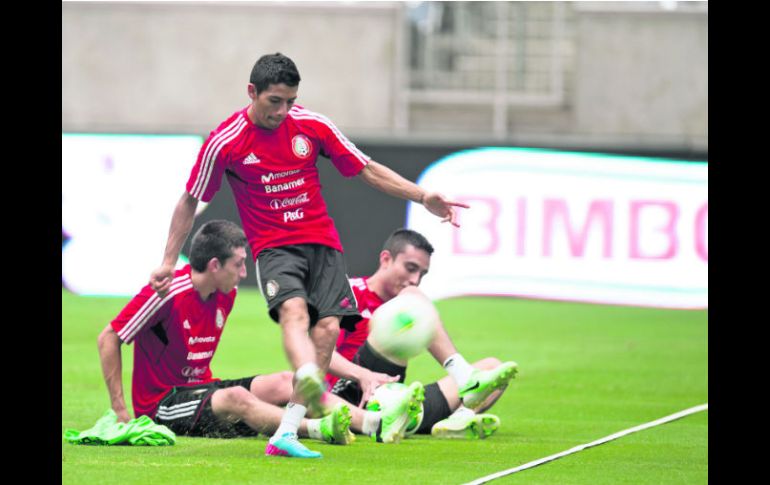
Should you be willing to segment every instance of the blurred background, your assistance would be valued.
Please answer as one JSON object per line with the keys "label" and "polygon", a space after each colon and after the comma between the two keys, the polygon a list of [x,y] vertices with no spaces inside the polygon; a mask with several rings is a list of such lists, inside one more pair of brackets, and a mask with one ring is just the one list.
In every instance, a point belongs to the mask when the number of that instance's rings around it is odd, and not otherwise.
{"label": "blurred background", "polygon": [[[412,180],[473,204],[459,230],[422,217],[419,208],[376,192],[357,179],[345,180],[325,159],[318,159],[325,197],[345,247],[349,275],[373,273],[382,241],[396,228],[408,225],[424,233],[438,247],[426,286],[437,298],[461,294],[496,294],[690,308],[707,307],[708,19],[708,2],[347,2],[63,2],[62,12],[62,285],[81,294],[135,294],[160,262],[172,212],[204,139],[225,117],[248,104],[246,88],[253,63],[264,53],[282,52],[295,60],[302,77],[297,103],[327,116],[364,152]],[[193,230],[214,217],[240,221],[227,183],[200,212]],[[245,285],[256,284],[252,267]]]}

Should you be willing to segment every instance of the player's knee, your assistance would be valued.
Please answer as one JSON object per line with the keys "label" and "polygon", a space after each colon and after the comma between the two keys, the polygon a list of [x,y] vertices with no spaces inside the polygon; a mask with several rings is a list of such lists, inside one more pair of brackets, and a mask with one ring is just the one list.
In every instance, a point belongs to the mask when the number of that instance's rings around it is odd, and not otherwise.
{"label": "player's knee", "polygon": [[293,377],[293,373],[290,371],[282,371],[277,373],[278,376],[277,379],[279,383],[279,388],[283,388],[287,386],[291,387]]}
{"label": "player's knee", "polygon": [[334,317],[328,317],[319,320],[316,324],[315,332],[319,331],[335,337],[339,334],[340,328],[339,323],[339,319]]}
{"label": "player's knee", "polygon": [[276,397],[278,401],[289,401],[293,391],[293,372],[289,371],[283,371],[278,373],[273,391],[273,393]]}
{"label": "player's knee", "polygon": [[253,396],[248,390],[241,386],[234,386],[227,389],[233,402],[239,403],[246,402],[251,400]]}
{"label": "player's knee", "polygon": [[239,416],[243,415],[255,398],[248,390],[240,386],[236,386],[223,389],[217,391],[219,399],[218,400],[221,405],[223,411],[225,411],[229,414],[233,414]]}

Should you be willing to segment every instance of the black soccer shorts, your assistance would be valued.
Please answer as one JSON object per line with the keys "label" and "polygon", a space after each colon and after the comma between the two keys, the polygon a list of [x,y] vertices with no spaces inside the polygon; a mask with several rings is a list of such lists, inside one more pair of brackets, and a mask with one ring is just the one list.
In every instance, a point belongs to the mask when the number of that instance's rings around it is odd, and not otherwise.
{"label": "black soccer shorts", "polygon": [[343,254],[333,248],[316,244],[297,244],[265,249],[260,252],[257,261],[257,281],[261,292],[267,302],[270,316],[275,322],[279,322],[278,309],[283,302],[292,297],[301,297],[307,302],[310,319],[310,327],[314,326],[318,320],[330,316],[341,316],[340,327],[353,330],[355,325],[361,318],[357,308],[356,300],[348,280]]}
{"label": "black soccer shorts", "polygon": [[155,422],[166,426],[178,435],[214,438],[231,438],[249,436],[257,436],[258,432],[241,421],[232,423],[215,416],[211,407],[211,397],[215,391],[231,387],[240,386],[250,390],[251,383],[255,376],[240,379],[216,381],[211,383],[194,386],[176,386],[161,399],[155,418]]}

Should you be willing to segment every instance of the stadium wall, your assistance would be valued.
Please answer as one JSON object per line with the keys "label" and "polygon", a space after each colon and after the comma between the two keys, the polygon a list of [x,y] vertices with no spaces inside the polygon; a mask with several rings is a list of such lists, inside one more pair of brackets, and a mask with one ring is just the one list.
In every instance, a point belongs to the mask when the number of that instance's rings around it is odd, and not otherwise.
{"label": "stadium wall", "polygon": [[[415,139],[427,143],[466,141],[478,144],[501,143],[510,145],[560,148],[579,145],[585,149],[667,149],[701,155],[708,152],[708,10],[704,11],[665,11],[654,2],[566,2],[571,17],[569,49],[574,50],[574,66],[569,66],[564,102],[558,106],[511,106],[506,138],[492,138],[491,115],[478,112],[481,107],[436,104],[411,106],[402,99],[408,48],[405,33],[406,2],[152,2],[130,3],[66,2],[62,4],[62,132],[207,134],[220,121],[247,102],[246,83],[253,63],[261,54],[280,51],[295,59],[302,75],[300,103],[331,118],[350,137],[375,143],[398,143]],[[635,7],[646,4],[646,12]]]}
{"label": "stadium wall", "polygon": [[189,133],[207,134],[234,111],[248,103],[246,87],[252,66],[261,55],[279,51],[291,57],[297,64],[302,78],[300,103],[333,119],[341,127],[373,131],[388,131],[392,116],[394,48],[393,35],[398,3],[367,2],[343,6],[326,2],[210,2],[72,3],[62,3],[62,125],[65,132]]}

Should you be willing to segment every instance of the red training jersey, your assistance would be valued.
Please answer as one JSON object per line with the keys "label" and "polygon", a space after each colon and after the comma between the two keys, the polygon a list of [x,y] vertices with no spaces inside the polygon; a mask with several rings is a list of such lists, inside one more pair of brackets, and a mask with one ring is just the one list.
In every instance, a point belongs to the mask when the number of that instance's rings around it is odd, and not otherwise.
{"label": "red training jersey", "polygon": [[[369,334],[369,320],[372,314],[377,308],[385,302],[374,292],[370,290],[367,284],[368,277],[358,277],[348,279],[355,296],[359,312],[363,318],[356,325],[354,331],[349,331],[345,329],[341,328],[336,345],[336,350],[347,359],[351,361],[360,347],[365,343]],[[327,373],[326,380],[330,388],[334,386],[339,377]]]}
{"label": "red training jersey", "polygon": [[220,187],[223,175],[228,176],[245,233],[248,237],[253,257],[257,258],[262,249],[292,244],[317,243],[343,251],[338,234],[321,193],[321,186],[316,162],[319,155],[327,156],[344,177],[356,176],[371,159],[345,137],[328,118],[295,105],[278,128],[274,130],[260,128],[251,122],[247,114],[248,107],[236,112],[214,130],[203,144],[186,186],[188,193],[200,201],[209,202]]}
{"label": "red training jersey", "polygon": [[217,290],[204,302],[191,283],[191,266],[187,265],[176,271],[171,288],[164,298],[160,298],[148,284],[127,305],[110,324],[124,344],[135,342],[132,382],[132,398],[135,417],[146,415],[154,419],[160,399],[174,386],[202,384],[218,380],[213,378],[209,365],[220,340],[227,317],[232,309],[237,289],[225,294]]}

